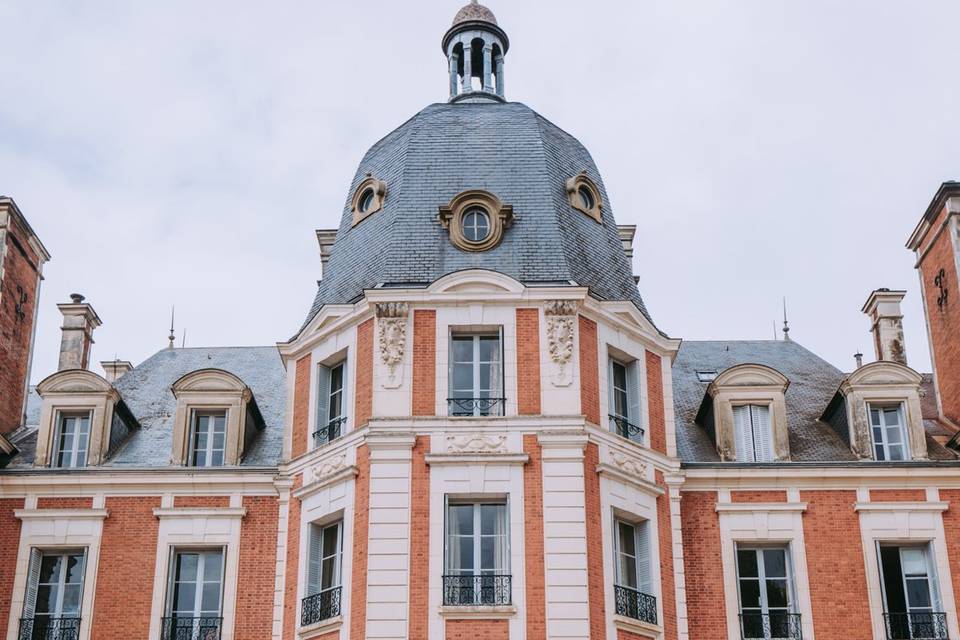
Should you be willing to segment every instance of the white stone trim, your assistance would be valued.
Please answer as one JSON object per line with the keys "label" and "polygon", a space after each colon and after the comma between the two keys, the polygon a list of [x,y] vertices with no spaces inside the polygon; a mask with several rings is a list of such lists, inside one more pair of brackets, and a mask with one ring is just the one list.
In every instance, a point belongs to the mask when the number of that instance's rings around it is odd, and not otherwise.
{"label": "white stone trim", "polygon": [[[648,637],[654,640],[658,640],[663,637],[663,625],[653,625],[642,621],[627,617],[613,614],[613,624],[614,630],[622,630],[634,634],[642,635],[644,638]],[[615,632],[612,636],[608,634],[607,638],[618,638]]]}
{"label": "white stone trim", "polygon": [[343,627],[343,616],[337,616],[305,627],[300,627],[297,632],[297,637],[301,640],[308,640],[322,636],[326,634],[338,631]]}
{"label": "white stone trim", "polygon": [[500,453],[498,454],[479,454],[475,455],[459,454],[429,454],[425,456],[425,463],[431,466],[450,465],[484,465],[488,464],[501,465],[526,465],[529,461],[529,457],[527,454],[515,453]]}
{"label": "white stone trim", "polygon": [[512,605],[510,606],[441,606],[438,613],[445,619],[470,619],[474,620],[479,619],[489,619],[493,620],[513,618],[517,613],[517,607]]}

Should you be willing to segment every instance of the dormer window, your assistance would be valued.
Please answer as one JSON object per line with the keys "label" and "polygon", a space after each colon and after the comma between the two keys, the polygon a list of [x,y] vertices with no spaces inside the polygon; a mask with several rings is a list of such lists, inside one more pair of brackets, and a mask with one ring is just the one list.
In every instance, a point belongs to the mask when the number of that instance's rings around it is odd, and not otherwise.
{"label": "dormer window", "polygon": [[198,411],[193,411],[190,462],[192,466],[203,467],[215,467],[224,465],[224,456],[227,411]]}
{"label": "dormer window", "polygon": [[448,204],[440,206],[438,216],[440,224],[448,230],[451,244],[464,251],[477,252],[492,249],[500,243],[507,228],[511,226],[514,217],[512,206],[503,204],[494,194],[481,190],[469,190],[456,195]]}
{"label": "dormer window", "polygon": [[386,195],[387,187],[386,183],[374,177],[368,173],[366,177],[358,186],[354,192],[351,203],[351,209],[353,213],[353,225],[358,224],[366,218],[382,209]]}
{"label": "dormer window", "polygon": [[565,186],[570,204],[574,209],[578,210],[592,218],[598,223],[602,223],[602,209],[603,205],[599,189],[594,181],[584,171],[567,180]]}
{"label": "dormer window", "polygon": [[733,406],[735,444],[737,461],[746,462],[768,462],[773,460],[772,438],[770,418],[770,409],[769,405],[751,404]]}
{"label": "dormer window", "polygon": [[697,371],[696,374],[699,382],[704,383],[709,383],[716,379],[717,375],[717,371],[713,370],[707,371]]}
{"label": "dormer window", "polygon": [[892,461],[909,459],[907,448],[903,405],[898,403],[894,405],[876,405],[872,404],[868,406],[875,459],[879,461]]}
{"label": "dormer window", "polygon": [[61,468],[77,468],[86,466],[90,431],[90,412],[70,413],[64,413],[58,414],[58,422],[56,440],[56,450],[54,458],[54,466]]}

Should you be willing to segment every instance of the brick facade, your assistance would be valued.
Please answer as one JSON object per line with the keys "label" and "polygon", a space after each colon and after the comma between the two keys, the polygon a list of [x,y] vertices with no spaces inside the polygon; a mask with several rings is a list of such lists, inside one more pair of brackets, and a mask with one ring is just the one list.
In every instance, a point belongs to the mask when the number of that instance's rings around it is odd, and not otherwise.
{"label": "brick facade", "polygon": [[413,363],[412,386],[412,413],[416,416],[431,416],[435,414],[436,402],[436,310],[415,310],[413,326]]}
{"label": "brick facade", "polygon": [[412,450],[411,486],[410,491],[411,500],[410,549],[410,565],[409,569],[410,583],[408,625],[408,640],[428,640],[429,633],[428,598],[429,594],[430,558],[429,554],[430,494],[429,466],[425,463],[425,455],[430,451],[430,440],[428,436],[417,436],[415,445]]}
{"label": "brick facade", "polygon": [[[282,635],[283,640],[295,640],[297,627],[299,623],[297,619],[298,603],[298,581],[300,565],[300,544],[302,501],[291,495],[289,502],[287,524],[286,557],[284,580],[284,595]],[[297,476],[290,490],[294,491],[302,486],[302,476]]]}
{"label": "brick facade", "polygon": [[293,403],[293,420],[291,457],[296,458],[304,454],[307,450],[309,434],[309,409],[312,366],[312,357],[308,354],[296,360]]}
{"label": "brick facade", "polygon": [[[960,509],[952,507],[942,514],[945,538],[947,542],[947,558],[950,568],[952,587],[956,598],[960,591]],[[948,502],[952,505],[960,505],[960,489],[945,490],[941,489],[939,493],[940,500]]]}
{"label": "brick facade", "polygon": [[247,511],[242,521],[239,556],[239,569],[238,584],[242,586],[237,591],[237,610],[239,614],[236,618],[234,640],[258,640],[270,637],[272,632],[273,610],[273,600],[275,592],[276,563],[279,504],[278,498],[273,496],[245,496],[242,503]]}
{"label": "brick facade", "polygon": [[373,329],[374,319],[370,318],[362,323],[357,328],[357,343],[355,401],[355,429],[367,424],[372,416],[373,396]]}
{"label": "brick facade", "polygon": [[585,480],[584,495],[586,526],[587,573],[589,596],[589,623],[591,640],[605,640],[606,636],[605,580],[603,564],[604,552],[601,521],[604,516],[601,508],[600,483],[597,467],[599,460],[599,452],[596,444],[588,442],[584,454],[584,476]]}
{"label": "brick facade", "polygon": [[37,501],[37,509],[88,509],[92,508],[92,497],[39,497]]}
{"label": "brick facade", "polygon": [[869,493],[871,502],[926,502],[926,491],[922,489],[871,489]]}
{"label": "brick facade", "polygon": [[445,634],[446,640],[509,640],[509,629],[507,620],[447,620],[445,627]]}
{"label": "brick facade", "polygon": [[0,499],[0,529],[3,533],[0,537],[0,633],[5,633],[8,623],[11,604],[20,538],[21,521],[14,516],[14,511],[24,507],[24,499]]}
{"label": "brick facade", "polygon": [[709,640],[719,640],[728,638],[724,604],[724,586],[721,559],[721,544],[719,518],[716,510],[717,492],[682,492],[681,497],[681,521],[684,555],[684,569],[687,611],[694,615],[688,615],[688,631],[690,639]]}
{"label": "brick facade", "polygon": [[581,410],[587,421],[596,425],[600,425],[599,370],[597,332],[597,323],[581,315],[579,319],[579,352],[580,374],[580,390]]}
{"label": "brick facade", "polygon": [[[174,496],[174,507],[191,508],[220,508],[229,507],[230,501],[230,496]],[[244,524],[247,524],[246,519]]]}
{"label": "brick facade", "polygon": [[539,316],[539,309],[533,308],[519,308],[516,310],[517,374],[518,414],[523,415],[539,415],[541,411],[540,341]]}
{"label": "brick facade", "polygon": [[661,579],[661,590],[660,594],[662,600],[664,636],[664,640],[677,640],[678,636],[677,623],[677,615],[673,547],[673,533],[671,523],[669,487],[665,485],[663,473],[658,470],[655,475],[657,485],[664,489],[665,493],[657,497],[657,510],[659,555]]}
{"label": "brick facade", "polygon": [[542,452],[536,435],[523,435],[523,450],[529,457],[529,461],[524,467],[524,539],[526,595],[526,640],[546,640],[546,611],[544,545],[543,498]]}
{"label": "brick facade", "polygon": [[736,503],[776,503],[787,502],[787,496],[786,491],[731,491],[731,502]]}
{"label": "brick facade", "polygon": [[368,552],[370,476],[369,448],[364,444],[357,449],[357,474],[355,478],[354,518],[352,548],[352,563],[353,583],[349,586],[351,595],[351,603],[349,640],[365,640],[366,622],[366,597],[368,566]]}
{"label": "brick facade", "polygon": [[650,448],[663,454],[667,454],[667,447],[662,365],[660,356],[646,350],[645,355],[646,381],[647,385],[650,434],[649,438]]}

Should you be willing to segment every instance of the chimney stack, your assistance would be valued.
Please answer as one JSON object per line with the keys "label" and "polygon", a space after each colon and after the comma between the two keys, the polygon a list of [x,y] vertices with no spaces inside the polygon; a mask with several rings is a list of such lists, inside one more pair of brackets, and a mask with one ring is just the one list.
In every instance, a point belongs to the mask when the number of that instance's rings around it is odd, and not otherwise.
{"label": "chimney stack", "polygon": [[108,382],[112,383],[133,369],[132,363],[128,361],[115,360],[111,361],[103,361],[100,363],[105,373],[105,378]]}
{"label": "chimney stack", "polygon": [[907,365],[904,343],[902,320],[902,314],[900,304],[907,291],[881,288],[871,293],[862,310],[870,319],[877,360],[890,361]]}
{"label": "chimney stack", "polygon": [[62,336],[58,370],[77,369],[88,369],[90,351],[93,343],[92,334],[93,330],[103,324],[90,304],[84,302],[84,296],[77,294],[71,294],[71,302],[56,305],[63,315]]}
{"label": "chimney stack", "polygon": [[863,354],[858,350],[854,355],[857,370],[863,366]]}

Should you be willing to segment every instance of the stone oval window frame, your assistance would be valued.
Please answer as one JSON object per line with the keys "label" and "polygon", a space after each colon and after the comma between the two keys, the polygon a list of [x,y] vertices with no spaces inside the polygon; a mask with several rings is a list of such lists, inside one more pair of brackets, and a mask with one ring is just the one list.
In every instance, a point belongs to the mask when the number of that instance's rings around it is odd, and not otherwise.
{"label": "stone oval window frame", "polygon": [[[570,204],[575,209],[584,213],[599,223],[602,223],[602,213],[603,203],[600,191],[595,182],[584,171],[567,180],[565,186]],[[585,189],[589,194],[593,202],[593,207],[586,207],[582,201],[580,193],[581,189]]]}
{"label": "stone oval window frame", "polygon": [[[512,206],[503,204],[496,195],[484,190],[468,190],[457,195],[447,204],[440,206],[438,217],[441,225],[449,231],[450,241],[458,248],[465,251],[478,252],[491,249],[501,242],[505,229],[512,225],[514,218]],[[464,219],[467,213],[478,208],[486,213],[489,224],[489,231],[485,237],[475,241],[468,239],[464,233]]]}
{"label": "stone oval window frame", "polygon": [[[374,177],[367,173],[367,177],[357,186],[352,197],[351,204],[351,210],[353,214],[353,226],[375,213],[381,210],[386,196],[387,186],[385,182]],[[361,211],[360,205],[368,191],[372,191],[373,197],[368,208],[365,210]]]}

